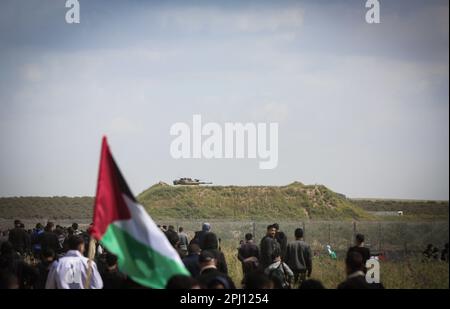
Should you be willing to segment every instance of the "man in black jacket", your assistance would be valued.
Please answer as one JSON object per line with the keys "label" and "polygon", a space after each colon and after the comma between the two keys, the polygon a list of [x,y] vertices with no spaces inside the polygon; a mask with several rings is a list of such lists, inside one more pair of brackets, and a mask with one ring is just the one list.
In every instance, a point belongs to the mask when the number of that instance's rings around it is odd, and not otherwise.
{"label": "man in black jacket", "polygon": [[355,246],[349,248],[347,254],[347,255],[351,252],[356,252],[360,253],[363,259],[364,271],[366,271],[365,267],[366,261],[370,259],[370,252],[369,248],[364,247],[364,244],[365,238],[363,234],[357,234],[355,238]]}
{"label": "man in black jacket", "polygon": [[244,277],[247,273],[257,269],[258,268],[259,262],[259,250],[258,246],[253,242],[253,236],[250,232],[245,235],[245,242],[239,247],[238,252],[238,259],[241,260]]}
{"label": "man in black jacket", "polygon": [[53,228],[54,226],[52,222],[48,222],[45,228],[43,233],[39,236],[39,241],[41,245],[41,250],[43,251],[47,250],[51,250],[54,252],[59,252],[60,250],[60,243],[59,243],[57,235],[54,233]]}
{"label": "man in black jacket", "polygon": [[224,254],[220,251],[219,247],[219,243],[216,234],[211,232],[209,232],[204,235],[203,242],[203,247],[200,248],[203,250],[207,250],[214,255],[214,256],[216,263],[217,269],[221,272],[225,274],[228,274],[228,268],[226,260]]}
{"label": "man in black jacket", "polygon": [[262,268],[262,269],[266,269],[268,266],[272,264],[272,255],[276,249],[281,251],[280,245],[275,238],[276,233],[276,229],[273,225],[269,225],[267,228],[267,232],[266,236],[263,237],[260,244],[260,264]]}
{"label": "man in black jacket", "polygon": [[14,250],[22,255],[26,253],[30,249],[31,245],[31,241],[30,237],[22,226],[20,220],[15,220],[14,223],[14,229],[12,229],[9,233],[8,241],[13,245]]}
{"label": "man in black jacket", "polygon": [[280,246],[281,257],[284,261],[286,254],[287,246],[288,242],[286,234],[282,231],[280,231],[280,228],[278,223],[274,223],[273,226],[276,230],[275,238],[279,244]]}
{"label": "man in black jacket", "polygon": [[192,278],[198,276],[200,272],[199,257],[201,249],[200,249],[199,245],[195,243],[192,243],[188,245],[188,254],[187,256],[182,258],[182,261],[191,274]]}

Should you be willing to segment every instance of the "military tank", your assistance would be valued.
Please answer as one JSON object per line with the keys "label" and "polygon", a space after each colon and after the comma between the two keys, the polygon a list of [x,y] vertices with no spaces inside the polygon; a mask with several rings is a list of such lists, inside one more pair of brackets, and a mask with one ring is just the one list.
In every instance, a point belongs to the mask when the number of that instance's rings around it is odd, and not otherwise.
{"label": "military tank", "polygon": [[198,179],[186,178],[180,178],[173,181],[174,186],[175,185],[196,185],[209,184],[213,184],[210,182],[205,182]]}

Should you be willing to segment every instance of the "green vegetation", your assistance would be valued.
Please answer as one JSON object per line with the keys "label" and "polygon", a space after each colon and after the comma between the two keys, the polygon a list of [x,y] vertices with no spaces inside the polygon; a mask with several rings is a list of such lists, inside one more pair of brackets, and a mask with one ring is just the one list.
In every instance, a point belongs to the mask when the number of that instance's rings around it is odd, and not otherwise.
{"label": "green vegetation", "polygon": [[296,182],[286,186],[172,186],[162,183],[156,184],[139,195],[138,199],[151,215],[156,218],[178,218],[191,219],[200,218],[209,219],[213,218],[246,220],[281,219],[316,219],[351,220],[370,219],[371,216],[340,195],[320,185],[306,185]]}
{"label": "green vegetation", "polygon": [[[298,181],[286,186],[172,186],[162,183],[156,184],[143,192],[137,197],[140,202],[155,219],[176,220],[180,219],[191,220],[195,219],[242,220],[260,221],[265,220],[292,220],[296,221],[327,220],[390,221],[394,220],[405,221],[448,221],[449,207],[448,201],[415,201],[371,199],[348,199],[344,196],[334,192],[322,185],[304,185]],[[62,220],[67,219],[92,219],[94,201],[92,197],[12,197],[8,198],[0,198],[0,219],[25,218]],[[390,216],[380,216],[379,212],[393,212]],[[398,210],[404,211],[404,216],[395,215]]]}
{"label": "green vegetation", "polygon": [[[385,288],[392,289],[449,289],[449,264],[438,261],[431,261],[427,263],[422,263],[418,257],[410,257],[405,260],[391,261],[380,261],[380,278]],[[327,289],[335,289],[339,283],[345,280],[345,268],[343,259],[333,260],[326,256],[315,256],[313,259],[313,268],[312,279],[320,280]],[[241,286],[242,274],[242,270],[241,265],[236,256],[236,249],[229,246],[222,248],[228,264],[229,274],[237,286]]]}
{"label": "green vegetation", "polygon": [[352,199],[351,201],[357,206],[362,209],[369,212],[393,212],[402,211],[404,216],[383,216],[384,219],[393,220],[403,220],[407,221],[414,220],[448,220],[449,216],[449,201],[406,200],[372,199]]}
{"label": "green vegetation", "polygon": [[0,218],[5,219],[23,219],[27,218],[40,219],[59,219],[92,218],[94,201],[93,197],[12,197],[10,198],[0,198]]}

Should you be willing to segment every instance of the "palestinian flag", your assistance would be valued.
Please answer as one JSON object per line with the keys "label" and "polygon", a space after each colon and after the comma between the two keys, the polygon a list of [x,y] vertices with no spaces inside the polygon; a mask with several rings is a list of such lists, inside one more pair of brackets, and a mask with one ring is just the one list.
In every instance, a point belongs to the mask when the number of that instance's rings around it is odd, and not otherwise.
{"label": "palestinian flag", "polygon": [[120,270],[125,273],[134,281],[143,286],[154,288],[164,288],[168,280],[175,275],[190,275],[188,271],[184,266],[177,252],[171,245],[164,234],[157,226],[145,210],[135,199],[116,164],[111,153],[105,137],[103,137],[100,164],[94,212],[94,224],[91,234],[96,239],[109,251],[118,256],[118,265]]}

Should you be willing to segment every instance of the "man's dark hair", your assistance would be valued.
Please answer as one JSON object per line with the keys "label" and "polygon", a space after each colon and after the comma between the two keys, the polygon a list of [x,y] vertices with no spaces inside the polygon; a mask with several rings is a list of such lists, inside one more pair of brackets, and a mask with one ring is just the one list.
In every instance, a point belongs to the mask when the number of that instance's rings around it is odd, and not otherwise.
{"label": "man's dark hair", "polygon": [[269,225],[267,226],[267,230],[269,230],[275,227],[271,224],[272,225]]}
{"label": "man's dark hair", "polygon": [[325,288],[321,282],[317,280],[312,279],[308,279],[308,280],[303,281],[299,287],[299,289],[307,290],[314,289],[325,289]]}
{"label": "man's dark hair", "polygon": [[53,249],[48,248],[44,250],[43,249],[41,254],[43,259],[47,258],[52,257],[54,258],[55,257],[55,253]]}
{"label": "man's dark hair", "polygon": [[362,234],[357,234],[355,238],[358,243],[363,243],[365,239],[364,235]]}
{"label": "man's dark hair", "polygon": [[73,223],[72,226],[73,230],[77,230],[78,228],[78,223]]}
{"label": "man's dark hair", "polygon": [[190,289],[199,284],[198,283],[193,277],[182,275],[175,275],[170,278],[167,283],[166,288],[167,289]]}
{"label": "man's dark hair", "polygon": [[279,224],[278,223],[274,223],[273,225],[272,223],[272,227],[276,229],[277,231],[281,228],[279,228]]}
{"label": "man's dark hair", "polygon": [[118,259],[116,255],[113,254],[108,252],[106,256],[106,263],[108,267],[111,267],[117,264]]}
{"label": "man's dark hair", "polygon": [[362,271],[364,268],[363,262],[363,258],[361,254],[360,253],[355,251],[352,251],[348,253],[345,261],[347,267],[350,271],[352,273],[358,271]]}
{"label": "man's dark hair", "polygon": [[43,229],[43,225],[41,223],[37,223],[35,228],[38,229]]}
{"label": "man's dark hair", "polygon": [[73,235],[68,238],[68,246],[69,250],[78,250],[79,245],[84,244],[84,241],[82,237],[78,235]]}
{"label": "man's dark hair", "polygon": [[54,223],[52,222],[48,222],[45,228],[45,231],[49,232],[53,229],[54,225]]}
{"label": "man's dark hair", "polygon": [[250,233],[246,233],[248,234],[245,234],[245,239],[248,241],[252,239],[253,237],[254,236]]}
{"label": "man's dark hair", "polygon": [[199,254],[201,251],[200,246],[196,243],[190,243],[188,246],[188,253],[191,254]]}
{"label": "man's dark hair", "polygon": [[281,256],[281,251],[278,247],[274,249],[271,256],[272,261],[274,261],[276,258]]}
{"label": "man's dark hair", "polygon": [[74,231],[72,227],[68,227],[67,232],[69,236],[73,235],[74,233]]}
{"label": "man's dark hair", "polygon": [[173,225],[169,225],[168,230],[174,231],[175,229]]}
{"label": "man's dark hair", "polygon": [[211,251],[207,250],[203,250],[200,255],[199,258],[199,263],[208,262],[209,262],[214,259],[215,259],[215,256]]}
{"label": "man's dark hair", "polygon": [[244,281],[244,288],[247,289],[261,289],[266,288],[272,285],[272,281],[267,275],[260,271],[254,271],[256,272],[251,272],[245,276]]}
{"label": "man's dark hair", "polygon": [[183,232],[183,227],[180,226],[178,230],[179,230],[180,233]]}
{"label": "man's dark hair", "polygon": [[302,238],[304,234],[304,232],[302,228],[298,228],[294,231],[296,232],[294,233],[296,238]]}
{"label": "man's dark hair", "polygon": [[15,220],[14,221],[14,226],[17,227],[20,225],[21,221],[17,219]]}

